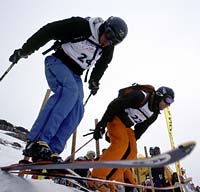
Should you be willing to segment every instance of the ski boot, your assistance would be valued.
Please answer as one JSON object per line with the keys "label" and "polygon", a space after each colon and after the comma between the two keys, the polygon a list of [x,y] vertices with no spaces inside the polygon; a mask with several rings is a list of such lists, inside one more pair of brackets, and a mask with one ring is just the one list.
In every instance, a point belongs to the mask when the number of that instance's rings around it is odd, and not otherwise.
{"label": "ski boot", "polygon": [[100,192],[115,192],[110,188],[109,184],[97,182],[98,181],[91,181],[87,183],[89,188],[92,190],[96,190]]}
{"label": "ski boot", "polygon": [[62,163],[63,161],[63,159],[57,154],[59,153],[52,153],[51,156],[51,161],[58,163]]}
{"label": "ski boot", "polygon": [[38,142],[32,141],[28,141],[26,146],[24,150],[23,151],[23,155],[27,157],[31,157],[33,162],[42,161],[51,161],[51,156],[52,152],[47,143],[42,141],[36,141]]}

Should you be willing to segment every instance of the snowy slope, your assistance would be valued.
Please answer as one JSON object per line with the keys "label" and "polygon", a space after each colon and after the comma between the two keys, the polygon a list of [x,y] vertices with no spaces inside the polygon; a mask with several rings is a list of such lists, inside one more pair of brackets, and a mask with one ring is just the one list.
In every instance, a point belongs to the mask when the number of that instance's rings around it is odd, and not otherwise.
{"label": "snowy slope", "polygon": [[54,191],[61,192],[65,192],[67,191],[72,192],[76,192],[80,191],[74,188],[70,188],[63,185],[54,184],[52,181],[46,180],[36,180],[20,178],[20,177],[5,173],[1,171],[0,172],[0,191],[3,192],[44,192],[56,192]]}
{"label": "snowy slope", "polygon": [[[33,192],[67,192],[77,192],[81,190],[79,190],[61,185],[56,184],[49,180],[35,180],[28,178],[24,179],[14,175],[9,174],[5,172],[0,171],[0,192],[26,192],[24,191]],[[0,166],[2,166],[18,162],[22,157],[22,148],[18,149],[13,147],[10,143],[16,142],[23,146],[24,147],[25,143],[24,142],[7,135],[3,134],[5,133],[4,131],[0,131],[0,137],[1,141],[5,141],[5,145],[1,144],[0,145]]]}

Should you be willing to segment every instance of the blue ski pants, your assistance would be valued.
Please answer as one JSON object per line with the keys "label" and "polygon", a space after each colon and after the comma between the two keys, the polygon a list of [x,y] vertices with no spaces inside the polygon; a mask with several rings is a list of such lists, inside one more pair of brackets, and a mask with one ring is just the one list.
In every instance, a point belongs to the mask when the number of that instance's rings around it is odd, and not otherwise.
{"label": "blue ski pants", "polygon": [[53,152],[60,154],[64,149],[65,145],[67,141],[71,135],[75,130],[83,117],[84,112],[83,99],[84,95],[83,90],[83,86],[81,78],[77,75],[73,73],[70,69],[57,58],[53,56],[48,56],[45,60],[45,73],[48,84],[51,89],[53,94],[48,100],[42,111],[39,114],[27,138],[32,141],[38,140],[46,142],[49,146]]}

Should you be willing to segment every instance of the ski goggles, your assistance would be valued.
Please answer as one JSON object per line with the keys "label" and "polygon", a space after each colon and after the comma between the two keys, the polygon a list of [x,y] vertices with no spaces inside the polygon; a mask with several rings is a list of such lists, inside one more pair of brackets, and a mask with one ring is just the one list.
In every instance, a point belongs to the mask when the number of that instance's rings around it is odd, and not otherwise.
{"label": "ski goggles", "polygon": [[168,96],[164,98],[164,102],[169,105],[173,103],[174,101],[175,100],[171,97]]}
{"label": "ski goggles", "polygon": [[111,27],[107,27],[104,33],[105,34],[105,38],[107,42],[108,42],[112,45],[116,45],[121,42],[121,39],[117,37],[117,34],[113,31]]}

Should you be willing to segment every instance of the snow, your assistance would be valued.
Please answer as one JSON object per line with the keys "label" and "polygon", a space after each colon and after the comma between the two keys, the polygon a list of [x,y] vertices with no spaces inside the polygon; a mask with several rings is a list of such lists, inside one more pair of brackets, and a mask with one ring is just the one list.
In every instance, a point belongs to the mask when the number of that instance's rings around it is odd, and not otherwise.
{"label": "snow", "polygon": [[[31,192],[67,192],[79,192],[80,190],[62,185],[56,184],[53,181],[49,180],[36,180],[29,178],[31,177],[22,178],[12,174],[10,174],[6,172],[0,171],[0,192],[22,192],[26,191]],[[17,142],[24,147],[25,143],[24,142],[7,135],[4,134],[7,132],[1,131],[0,132],[0,138],[8,143],[6,145],[0,144],[0,156],[1,154],[0,162],[0,166],[3,166],[11,164],[16,163],[22,158],[22,149],[24,148],[19,149],[15,148],[14,149],[10,143],[15,142]]]}

